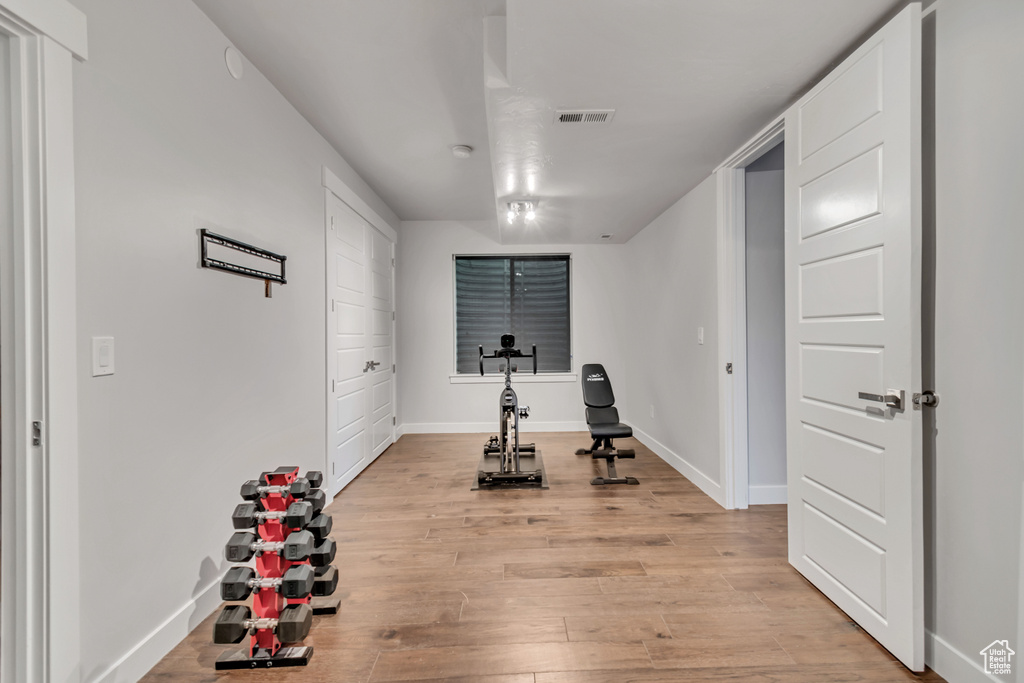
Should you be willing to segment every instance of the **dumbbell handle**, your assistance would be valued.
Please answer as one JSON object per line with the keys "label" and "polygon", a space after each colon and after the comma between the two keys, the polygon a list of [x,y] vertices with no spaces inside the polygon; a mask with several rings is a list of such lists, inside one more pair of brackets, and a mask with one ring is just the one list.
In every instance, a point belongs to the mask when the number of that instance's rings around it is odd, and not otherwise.
{"label": "dumbbell handle", "polygon": [[286,543],[282,541],[271,541],[259,540],[250,544],[250,549],[255,553],[275,553],[282,554]]}
{"label": "dumbbell handle", "polygon": [[270,519],[284,519],[287,515],[287,511],[256,511],[256,517],[264,521]]}
{"label": "dumbbell handle", "polygon": [[276,629],[279,620],[270,618],[260,618],[258,619],[251,619],[243,621],[244,627],[250,630],[257,629]]}
{"label": "dumbbell handle", "polygon": [[251,589],[260,590],[266,588],[277,589],[283,584],[283,577],[269,578],[271,577],[257,577],[248,581],[247,584]]}
{"label": "dumbbell handle", "polygon": [[264,494],[278,493],[285,494],[290,494],[291,485],[268,485],[266,486],[260,486],[256,487],[257,493]]}

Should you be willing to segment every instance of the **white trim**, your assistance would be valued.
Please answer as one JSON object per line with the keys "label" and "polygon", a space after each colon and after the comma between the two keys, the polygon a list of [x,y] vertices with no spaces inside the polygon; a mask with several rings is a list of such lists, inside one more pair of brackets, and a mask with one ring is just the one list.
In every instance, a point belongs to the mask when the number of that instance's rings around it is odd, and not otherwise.
{"label": "white trim", "polygon": [[[745,509],[750,503],[747,437],[747,417],[745,231],[745,167],[783,139],[785,118],[780,115],[716,169],[718,201],[717,219],[718,309],[719,412],[720,474],[724,496],[723,505],[730,509]],[[724,367],[732,362],[733,374],[727,374]]]}
{"label": "white trim", "polygon": [[[61,32],[76,24],[84,34],[84,15],[60,0],[33,2],[0,0],[0,30],[9,37],[11,64],[11,159],[13,170],[13,224],[4,234],[3,288],[0,324],[4,338],[3,482],[3,560],[0,617],[0,678],[6,681],[80,680],[80,582],[77,393],[75,234],[72,55],[59,37],[52,38],[39,28]],[[41,443],[32,443],[32,422],[41,423]]]}
{"label": "white trim", "polygon": [[[496,432],[496,422],[466,422],[464,423],[402,423],[397,430],[400,434],[463,434],[469,433],[490,434]],[[520,433],[525,434],[536,432],[588,432],[586,422],[538,422],[530,421],[521,428]]]}
{"label": "white trim", "polygon": [[784,484],[782,485],[755,485],[749,487],[749,494],[748,505],[786,504],[788,502],[787,495],[788,486]]}
{"label": "white trim", "polygon": [[[745,195],[745,175],[742,169],[724,168],[716,171],[718,203],[717,220],[718,356],[719,388],[719,436],[720,478],[724,492],[724,506],[728,509],[745,509],[748,505],[748,484],[746,386],[745,263],[744,229]],[[726,369],[729,363],[732,367],[731,375]]]}
{"label": "white trim", "polygon": [[333,193],[365,220],[387,237],[393,244],[398,242],[398,232],[364,200],[332,171],[326,166],[322,166],[322,185]]}
{"label": "white trim", "polygon": [[77,262],[72,94],[73,90],[72,57],[67,49],[46,37],[42,41],[43,54],[44,154],[45,184],[43,188],[43,337],[45,345],[43,386],[46,451],[45,505],[47,525],[45,558],[48,622],[44,639],[47,649],[49,679],[59,682],[80,676],[80,624],[79,465],[76,266]]}
{"label": "white trim", "polygon": [[784,113],[773,120],[715,169],[715,172],[728,168],[743,168],[757,159],[764,153],[783,140],[785,117]]}
{"label": "white trim", "polygon": [[189,633],[222,604],[219,591],[220,582],[227,570],[225,569],[195,597],[184,604],[155,629],[143,638],[124,655],[96,677],[91,679],[90,683],[125,683],[139,680],[170,651],[187,637]]}
{"label": "white trim", "polygon": [[930,630],[925,630],[925,661],[928,667],[948,681],[955,681],[959,683],[999,683],[1006,680],[998,676],[986,674],[979,658],[974,658],[961,652]]}
{"label": "white trim", "polygon": [[[576,382],[578,378],[578,373],[548,373],[536,374],[515,372],[513,378],[515,383],[559,383]],[[485,375],[461,374],[453,374],[449,376],[450,384],[504,384],[504,375],[492,374]]]}
{"label": "white trim", "polygon": [[725,496],[723,487],[717,483],[690,463],[684,458],[641,430],[633,427],[634,437],[699,488],[716,502],[724,507]]}
{"label": "white trim", "polygon": [[83,60],[88,59],[87,21],[84,13],[66,0],[3,0],[0,4],[0,17],[5,16],[14,19],[31,28],[34,34],[47,36],[69,51],[76,57]]}

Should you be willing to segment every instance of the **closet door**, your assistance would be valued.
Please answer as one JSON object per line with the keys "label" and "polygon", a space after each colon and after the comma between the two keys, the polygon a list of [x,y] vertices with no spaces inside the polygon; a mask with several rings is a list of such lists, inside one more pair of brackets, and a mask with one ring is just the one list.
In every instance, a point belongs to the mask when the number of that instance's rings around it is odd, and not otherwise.
{"label": "closet door", "polygon": [[371,407],[371,460],[375,458],[394,442],[394,418],[393,403],[394,383],[393,322],[394,318],[393,255],[393,244],[377,230],[370,229],[370,265],[371,279],[369,303],[372,317],[372,333],[370,353],[371,367],[369,373]]}
{"label": "closet door", "polygon": [[392,404],[392,321],[393,301],[391,243],[328,189],[326,195],[327,294],[328,302],[327,340],[327,477],[329,495],[334,496],[393,441],[391,424]]}

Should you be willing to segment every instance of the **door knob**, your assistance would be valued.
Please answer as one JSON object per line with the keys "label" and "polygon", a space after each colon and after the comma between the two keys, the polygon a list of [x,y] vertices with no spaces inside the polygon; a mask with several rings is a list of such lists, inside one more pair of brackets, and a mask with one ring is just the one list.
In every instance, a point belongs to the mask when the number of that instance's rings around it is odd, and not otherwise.
{"label": "door knob", "polygon": [[885,395],[862,392],[857,393],[859,399],[880,402],[896,410],[902,410],[904,402],[904,391],[888,389]]}

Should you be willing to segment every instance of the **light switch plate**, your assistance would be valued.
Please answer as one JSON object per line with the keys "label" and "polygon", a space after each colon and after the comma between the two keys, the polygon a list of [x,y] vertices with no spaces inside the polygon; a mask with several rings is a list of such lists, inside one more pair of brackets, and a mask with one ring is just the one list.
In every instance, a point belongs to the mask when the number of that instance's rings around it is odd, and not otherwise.
{"label": "light switch plate", "polygon": [[114,374],[115,369],[114,358],[114,337],[92,337],[92,374],[94,377]]}
{"label": "light switch plate", "polygon": [[699,345],[703,345],[704,341],[704,327],[698,327],[697,336],[697,340]]}

